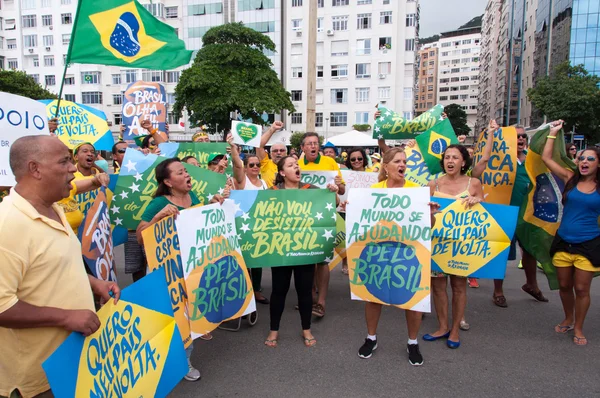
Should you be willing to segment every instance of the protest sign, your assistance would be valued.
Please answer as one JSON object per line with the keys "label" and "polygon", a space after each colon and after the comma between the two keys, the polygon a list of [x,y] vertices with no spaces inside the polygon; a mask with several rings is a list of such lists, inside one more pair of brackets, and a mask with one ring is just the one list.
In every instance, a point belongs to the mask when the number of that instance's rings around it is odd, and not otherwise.
{"label": "protest sign", "polygon": [[440,198],[431,199],[441,205],[441,213],[436,214],[436,223],[432,230],[432,270],[452,275],[488,279],[504,279],[510,244],[515,231],[518,211],[518,207],[480,203],[466,210],[462,201]]}
{"label": "protest sign", "polygon": [[294,190],[240,191],[232,191],[230,198],[236,203],[236,228],[241,237],[240,245],[247,267],[252,268],[313,264],[332,261],[335,241],[337,215],[335,203],[335,194],[326,190]]}
{"label": "protest sign", "polygon": [[[226,154],[227,150],[228,144],[220,142],[218,143],[179,143],[169,142],[159,144],[159,147],[163,156],[168,157],[177,157],[181,159],[187,156],[194,156],[199,163],[201,168],[207,168],[208,160],[209,155],[214,153],[221,154]],[[231,177],[233,173],[232,163],[230,159],[225,173],[227,177]]]}
{"label": "protest sign", "polygon": [[378,183],[379,172],[362,172],[345,169],[341,170],[342,176],[346,186],[346,190],[344,194],[340,196],[340,200],[343,201],[347,200],[348,194],[350,189],[355,188],[370,188],[374,184]]}
{"label": "protest sign", "polygon": [[346,245],[351,293],[352,299],[394,306],[401,308],[424,312],[430,312],[430,281],[431,237],[429,199],[429,188],[401,188],[399,189],[354,189],[350,191],[346,220]]}
{"label": "protest sign", "polygon": [[[483,186],[485,202],[489,203],[509,205],[510,203],[514,184],[516,176],[517,158],[517,133],[515,127],[503,127],[495,132],[491,155],[485,170],[480,179]],[[487,132],[484,131],[479,135],[473,159],[473,164],[477,164],[481,159],[487,139]]]}
{"label": "protest sign", "polygon": [[[157,185],[154,171],[157,165],[167,159],[153,154],[145,155],[139,151],[128,148],[126,152],[116,185],[113,203],[111,207],[111,218],[116,226],[122,226],[130,230],[136,229],[146,208],[153,198]],[[192,190],[198,197],[202,205],[208,203],[216,193],[222,194],[226,183],[226,176],[184,163],[186,170],[192,178]]]}
{"label": "protest sign", "polygon": [[[111,150],[114,143],[113,135],[109,128],[105,113],[89,106],[64,100],[61,100],[58,115],[58,127],[54,133],[69,149],[73,149],[83,143],[90,143],[94,146],[96,150]],[[49,119],[54,118],[57,113],[58,100],[41,100],[41,102],[46,105],[46,112]]]}
{"label": "protest sign", "polygon": [[329,262],[329,269],[332,270],[347,257],[346,250],[346,226],[345,219],[340,216],[340,214],[337,214],[336,223],[336,233],[334,245],[334,256],[331,262]]}
{"label": "protest sign", "polygon": [[148,264],[148,268],[150,272],[164,269],[168,286],[169,296],[175,319],[179,328],[183,343],[186,349],[192,342],[187,305],[188,301],[187,291],[185,285],[178,235],[174,217],[170,216],[165,218],[145,229],[142,233],[144,248]]}
{"label": "protest sign", "polygon": [[327,188],[327,185],[335,183],[335,178],[339,174],[335,171],[302,171],[301,178],[301,184],[309,184],[314,185],[320,188]]}
{"label": "protest sign", "polygon": [[141,122],[149,119],[152,123],[152,127],[164,132],[167,114],[167,108],[165,88],[161,83],[138,81],[130,84],[124,93],[122,109],[122,122],[125,126],[125,131],[122,138],[127,141],[133,140],[138,136],[148,134],[145,130],[141,128]]}
{"label": "protest sign", "polygon": [[47,123],[46,110],[44,104],[34,100],[20,96],[3,92],[0,92],[0,186],[14,186],[16,183],[9,164],[9,154],[12,143],[19,138],[24,136],[39,135],[49,135]]}
{"label": "protest sign", "polygon": [[128,287],[122,290],[121,297],[116,305],[112,299],[98,312],[101,327],[90,336],[86,337],[79,333],[72,333],[42,365],[55,397],[166,397],[188,371],[188,365],[180,334],[173,316],[164,272],[154,272]]}
{"label": "protest sign", "polygon": [[231,131],[235,144],[244,145],[257,148],[259,147],[262,135],[262,126],[256,124],[243,122],[239,121],[232,121]]}
{"label": "protest sign", "polygon": [[188,293],[188,308],[192,337],[196,338],[213,330],[222,322],[240,317],[246,314],[256,311],[256,307],[252,285],[239,245],[234,216],[237,208],[232,201],[228,200],[225,203],[193,208],[182,211],[176,222],[187,291]]}
{"label": "protest sign", "polygon": [[96,278],[106,281],[116,281],[116,277],[113,250],[113,245],[111,229],[111,224],[108,210],[107,191],[107,187],[101,187],[97,196],[93,204],[86,214],[78,230],[78,237],[81,243],[83,257],[85,262],[89,269]]}
{"label": "protest sign", "polygon": [[435,174],[431,174],[424,160],[423,155],[419,147],[416,143],[414,147],[406,147],[405,150],[407,161],[405,175],[406,180],[410,181],[422,186],[427,186],[430,181],[440,177],[444,173]]}
{"label": "protest sign", "polygon": [[431,128],[443,119],[441,115],[444,107],[439,104],[425,112],[414,119],[410,120],[406,119],[399,114],[382,106],[377,107],[381,114],[375,121],[373,129],[373,138],[378,139],[391,139],[391,140],[416,138],[417,135]]}

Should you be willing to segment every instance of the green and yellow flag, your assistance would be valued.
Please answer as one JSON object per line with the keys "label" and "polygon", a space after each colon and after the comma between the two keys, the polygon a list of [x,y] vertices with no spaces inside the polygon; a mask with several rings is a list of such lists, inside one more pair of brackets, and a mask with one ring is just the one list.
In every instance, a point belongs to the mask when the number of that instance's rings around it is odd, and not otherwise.
{"label": "green and yellow flag", "polygon": [[448,118],[443,120],[430,129],[416,137],[416,141],[422,152],[424,162],[426,163],[430,173],[434,175],[443,171],[440,163],[443,153],[449,145],[455,144],[459,143],[456,135]]}
{"label": "green and yellow flag", "polygon": [[378,107],[380,115],[375,121],[373,131],[373,139],[414,139],[419,134],[433,127],[434,125],[443,120],[442,115],[444,108],[440,103],[426,112],[411,120],[406,119],[399,114],[383,106]]}
{"label": "green and yellow flag", "polygon": [[[563,210],[562,199],[562,193],[564,189],[564,183],[547,169],[541,157],[550,129],[550,125],[541,126],[531,139],[525,163],[525,167],[531,183],[526,197],[520,208],[516,233],[519,240],[526,251],[533,255],[542,266],[547,277],[550,289],[554,290],[559,288],[554,266],[549,253],[551,244],[561,222]],[[575,164],[566,155],[563,130],[558,133],[555,143],[552,156],[555,161],[565,168],[575,170]]]}
{"label": "green and yellow flag", "polygon": [[78,8],[66,63],[96,64],[164,70],[175,68],[190,63],[192,51],[186,50],[184,42],[178,39],[175,29],[160,21],[135,0],[79,0]]}

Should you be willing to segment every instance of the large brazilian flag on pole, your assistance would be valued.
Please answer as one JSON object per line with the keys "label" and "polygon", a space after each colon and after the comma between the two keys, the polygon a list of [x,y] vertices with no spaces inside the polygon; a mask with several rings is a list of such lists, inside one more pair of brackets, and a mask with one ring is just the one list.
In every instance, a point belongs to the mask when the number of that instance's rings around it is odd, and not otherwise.
{"label": "large brazilian flag on pole", "polygon": [[172,69],[189,63],[193,52],[186,50],[184,42],[178,38],[174,28],[160,21],[135,0],[79,0],[75,23],[73,27],[69,51],[67,57],[67,63],[95,64],[163,70]]}

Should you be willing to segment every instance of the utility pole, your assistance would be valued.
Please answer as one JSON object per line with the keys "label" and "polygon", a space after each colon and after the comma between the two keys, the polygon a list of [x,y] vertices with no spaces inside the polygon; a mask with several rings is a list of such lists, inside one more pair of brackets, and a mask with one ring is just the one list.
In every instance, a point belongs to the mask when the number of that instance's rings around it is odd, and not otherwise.
{"label": "utility pole", "polygon": [[307,98],[306,121],[306,132],[316,132],[315,125],[316,92],[316,52],[317,30],[317,0],[309,0],[308,35],[308,40],[307,87]]}

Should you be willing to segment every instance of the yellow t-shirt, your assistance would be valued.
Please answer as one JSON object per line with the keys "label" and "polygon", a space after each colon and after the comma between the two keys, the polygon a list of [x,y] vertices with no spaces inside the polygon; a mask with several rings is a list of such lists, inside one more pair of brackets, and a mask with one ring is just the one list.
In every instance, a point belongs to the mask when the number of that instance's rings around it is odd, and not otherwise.
{"label": "yellow t-shirt", "polygon": [[[56,203],[52,206],[61,219],[60,223],[41,215],[28,201],[13,190],[0,205],[0,263],[2,267],[0,274],[0,313],[7,311],[20,301],[36,306],[59,308],[69,310],[77,309],[95,311],[94,303],[88,277],[83,264],[81,245],[69,226],[62,210]],[[23,397],[32,397],[50,389],[46,376],[41,365],[70,334],[67,330],[57,327],[21,329],[0,328],[0,396],[10,396],[13,390],[18,389]]]}
{"label": "yellow t-shirt", "polygon": [[[371,188],[388,188],[387,184],[387,180],[388,179],[384,180],[372,185]],[[412,182],[405,179],[405,182],[403,188],[410,188],[415,187],[419,187],[421,186],[417,184]]]}
{"label": "yellow t-shirt", "polygon": [[78,203],[75,197],[77,194],[77,188],[74,179],[71,183],[72,187],[71,191],[69,193],[69,197],[63,199],[57,203],[61,207],[65,214],[67,220],[72,229],[77,236],[77,231],[80,225],[83,221],[84,215],[80,208]]}
{"label": "yellow t-shirt", "polygon": [[260,165],[261,179],[264,180],[268,188],[271,188],[274,184],[275,178],[278,170],[277,166],[270,158],[267,153],[266,156],[260,161]]}
{"label": "yellow t-shirt", "polygon": [[[307,162],[305,158],[299,160],[298,163],[301,171],[336,171],[341,179],[342,175],[339,166],[335,160],[327,156],[323,156],[319,154],[314,162]],[[342,178],[342,184],[346,184],[345,183]]]}

